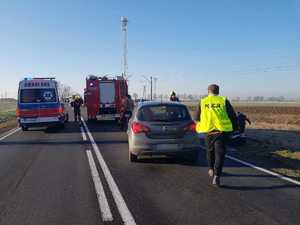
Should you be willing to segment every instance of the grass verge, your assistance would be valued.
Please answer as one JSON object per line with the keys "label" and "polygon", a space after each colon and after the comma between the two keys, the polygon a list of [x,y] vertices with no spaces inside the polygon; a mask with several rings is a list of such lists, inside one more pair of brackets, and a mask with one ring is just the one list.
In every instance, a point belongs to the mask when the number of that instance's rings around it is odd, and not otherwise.
{"label": "grass verge", "polygon": [[300,180],[300,150],[282,149],[277,145],[260,141],[253,139],[249,139],[245,145],[240,146],[236,147],[238,150],[237,154],[243,159],[252,161],[259,166],[266,168],[286,176]]}

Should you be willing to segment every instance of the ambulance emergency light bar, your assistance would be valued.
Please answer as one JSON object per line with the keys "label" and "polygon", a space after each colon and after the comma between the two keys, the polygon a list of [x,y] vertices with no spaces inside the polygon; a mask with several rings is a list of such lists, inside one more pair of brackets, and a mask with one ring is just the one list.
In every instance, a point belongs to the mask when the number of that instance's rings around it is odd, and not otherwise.
{"label": "ambulance emergency light bar", "polygon": [[26,77],[26,78],[23,79],[26,80],[55,80],[55,77],[36,77],[30,78]]}

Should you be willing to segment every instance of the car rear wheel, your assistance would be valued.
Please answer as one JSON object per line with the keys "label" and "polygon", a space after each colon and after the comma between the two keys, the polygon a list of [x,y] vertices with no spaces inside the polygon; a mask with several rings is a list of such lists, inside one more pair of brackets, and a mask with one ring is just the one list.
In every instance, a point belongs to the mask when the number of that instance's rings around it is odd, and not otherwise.
{"label": "car rear wheel", "polygon": [[21,127],[22,131],[28,131],[28,127],[22,126]]}
{"label": "car rear wheel", "polygon": [[129,158],[130,162],[137,162],[138,160],[138,159],[137,155],[135,155],[130,152],[129,153]]}

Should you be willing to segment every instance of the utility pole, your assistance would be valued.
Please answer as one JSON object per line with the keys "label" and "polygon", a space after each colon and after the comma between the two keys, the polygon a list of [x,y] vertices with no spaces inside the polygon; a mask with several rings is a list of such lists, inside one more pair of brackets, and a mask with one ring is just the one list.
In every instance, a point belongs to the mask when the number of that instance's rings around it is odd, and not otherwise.
{"label": "utility pole", "polygon": [[150,79],[145,76],[141,76],[150,84],[150,100],[153,100],[153,78],[154,77],[150,76]]}
{"label": "utility pole", "polygon": [[146,100],[146,85],[144,85],[143,88],[143,100]]}
{"label": "utility pole", "polygon": [[151,91],[150,96],[152,102],[153,99],[153,79],[151,75],[150,80]]}
{"label": "utility pole", "polygon": [[158,78],[154,77],[153,80],[154,78],[154,99],[158,98],[157,97],[157,82]]}

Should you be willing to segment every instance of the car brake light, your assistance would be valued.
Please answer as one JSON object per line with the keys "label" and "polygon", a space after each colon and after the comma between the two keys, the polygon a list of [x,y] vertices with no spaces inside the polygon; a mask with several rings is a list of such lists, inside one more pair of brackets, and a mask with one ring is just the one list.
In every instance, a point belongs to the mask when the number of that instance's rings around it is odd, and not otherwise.
{"label": "car brake light", "polygon": [[138,133],[143,133],[143,132],[145,133],[150,132],[150,128],[140,123],[136,122],[132,123],[132,126],[131,126],[133,133],[137,134]]}
{"label": "car brake light", "polygon": [[20,117],[21,112],[19,108],[17,108],[16,111],[16,117]]}
{"label": "car brake light", "polygon": [[196,123],[194,122],[192,122],[190,123],[184,127],[184,131],[187,132],[196,132]]}

